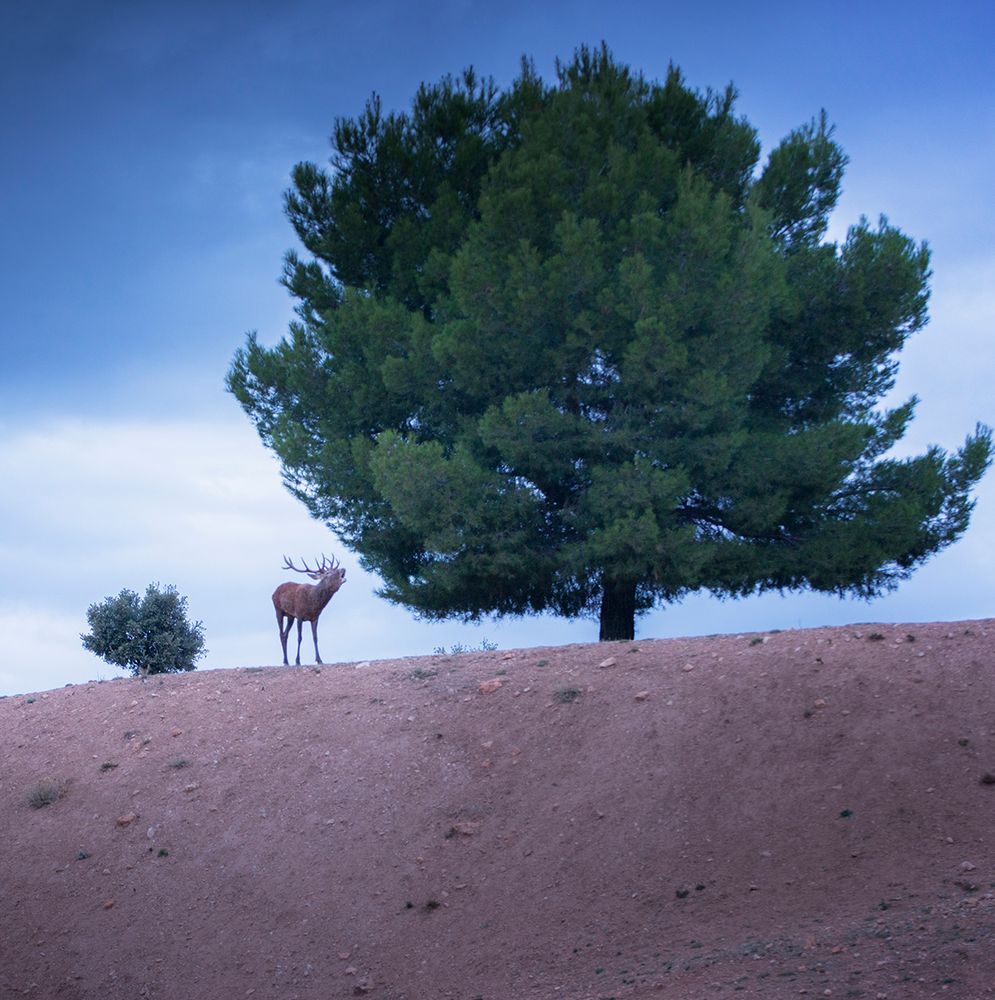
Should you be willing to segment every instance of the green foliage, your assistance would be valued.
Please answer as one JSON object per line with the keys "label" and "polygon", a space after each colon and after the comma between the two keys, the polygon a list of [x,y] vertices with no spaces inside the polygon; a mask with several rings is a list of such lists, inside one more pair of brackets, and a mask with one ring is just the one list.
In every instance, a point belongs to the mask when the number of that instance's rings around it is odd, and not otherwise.
{"label": "green foliage", "polygon": [[286,198],[287,214],[310,258],[287,254],[284,282],[299,303],[288,337],[270,349],[251,334],[228,372],[228,386],[281,460],[287,486],[385,581],[381,594],[430,618],[537,613],[601,615],[601,638],[631,638],[635,614],[702,588],[724,596],[800,588],[872,596],[890,588],[967,529],[973,488],[991,459],[990,431],[980,426],[960,450],[898,459],[891,452],[913,417],[915,399],[888,411],[876,407],[895,380],[897,351],[927,320],[929,252],[886,222],[858,221],[841,245],[823,241],[847,161],[824,114],[792,132],[758,169],[760,150],[755,128],[734,113],[735,91],[696,93],[673,66],[661,84],[618,64],[604,47],[579,50],[547,85],[527,62],[507,91],[468,73],[420,88],[408,113],[385,114],[375,96],[359,118],[336,121],[331,172],[300,163]]}
{"label": "green foliage", "polygon": [[130,670],[135,676],[193,670],[197,659],[204,655],[203,625],[200,621],[190,624],[186,616],[186,598],[180,596],[171,584],[160,590],[158,584],[149,584],[143,599],[131,590],[123,589],[117,597],[107,597],[103,603],[90,605],[86,613],[91,632],[81,635],[83,646],[113,665]]}
{"label": "green foliage", "polygon": [[459,642],[453,644],[448,651],[444,645],[433,648],[433,655],[457,655],[478,652],[491,652],[498,649],[498,644],[487,640],[486,638],[482,638],[479,646],[475,646],[469,645]]}

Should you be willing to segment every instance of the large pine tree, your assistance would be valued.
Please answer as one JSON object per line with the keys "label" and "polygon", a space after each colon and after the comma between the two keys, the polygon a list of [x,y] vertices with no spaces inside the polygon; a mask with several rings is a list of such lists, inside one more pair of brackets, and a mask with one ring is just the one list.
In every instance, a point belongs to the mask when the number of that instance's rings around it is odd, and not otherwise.
{"label": "large pine tree", "polygon": [[756,130],[734,112],[735,91],[697,93],[671,67],[663,83],[649,82],[601,50],[581,49],[547,86],[528,64],[506,92],[470,73],[419,89],[409,114],[384,114],[375,96],[358,119],[336,121],[331,172],[307,163],[296,166],[285,209],[308,255],[287,254],[283,281],[299,303],[288,338],[267,349],[251,334],[228,373],[228,385],[280,459],[288,487],[384,580],[383,595],[431,618],[544,612],[599,615],[601,639],[632,638],[637,613],[702,588],[723,595],[802,588],[871,596],[889,588],[966,530],[972,490],[990,459],[990,431],[982,427],[951,455],[936,447],[913,459],[888,457],[913,415],[915,400],[883,411],[879,399],[893,386],[899,349],[927,318],[929,251],[886,223],[857,222],[841,246],[824,240],[847,161],[823,116],[789,134],[759,172]]}

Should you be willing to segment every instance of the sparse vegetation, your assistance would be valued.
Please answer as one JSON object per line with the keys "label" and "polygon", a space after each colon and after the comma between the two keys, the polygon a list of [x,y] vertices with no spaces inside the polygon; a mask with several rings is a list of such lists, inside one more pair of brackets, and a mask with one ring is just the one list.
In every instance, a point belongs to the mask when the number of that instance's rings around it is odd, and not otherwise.
{"label": "sparse vegetation", "polygon": [[178,758],[169,762],[168,766],[173,769],[179,770],[190,766],[190,761],[185,758]]}
{"label": "sparse vegetation", "polygon": [[764,641],[762,637],[755,637],[751,639],[750,644],[752,646],[760,645]]}
{"label": "sparse vegetation", "polygon": [[419,681],[427,680],[436,676],[437,676],[438,671],[430,669],[416,668],[408,674],[409,679]]}
{"label": "sparse vegetation", "polygon": [[868,641],[882,641],[886,638],[882,633],[878,632],[871,632],[867,637]]}
{"label": "sparse vegetation", "polygon": [[557,700],[562,703],[570,703],[581,697],[582,693],[580,689],[573,687],[560,688],[556,693]]}
{"label": "sparse vegetation", "polygon": [[441,646],[433,648],[433,655],[441,656],[450,655],[458,655],[476,652],[492,652],[498,649],[498,643],[489,642],[486,638],[482,638],[480,644],[476,647],[460,643],[456,643],[451,646],[447,652],[446,646]]}
{"label": "sparse vegetation", "polygon": [[52,804],[60,799],[65,791],[64,786],[50,779],[43,779],[30,788],[26,794],[27,803],[33,808],[39,809]]}
{"label": "sparse vegetation", "polygon": [[99,770],[102,772],[106,772],[114,769],[120,766],[115,762],[106,761],[101,764]]}

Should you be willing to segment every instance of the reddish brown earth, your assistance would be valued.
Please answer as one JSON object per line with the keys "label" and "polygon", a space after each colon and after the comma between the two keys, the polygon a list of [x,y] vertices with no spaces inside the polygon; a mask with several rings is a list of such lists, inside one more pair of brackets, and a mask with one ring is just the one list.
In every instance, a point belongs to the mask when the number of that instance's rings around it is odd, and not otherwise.
{"label": "reddish brown earth", "polygon": [[[467,1000],[744,997],[982,998],[995,993],[995,620],[935,624],[885,625],[453,655],[311,668],[249,669],[100,683],[0,700],[0,996],[115,1000],[229,998],[324,1000],[357,996],[394,1000],[449,997]],[[51,805],[33,809],[27,796],[46,778],[63,792]]]}

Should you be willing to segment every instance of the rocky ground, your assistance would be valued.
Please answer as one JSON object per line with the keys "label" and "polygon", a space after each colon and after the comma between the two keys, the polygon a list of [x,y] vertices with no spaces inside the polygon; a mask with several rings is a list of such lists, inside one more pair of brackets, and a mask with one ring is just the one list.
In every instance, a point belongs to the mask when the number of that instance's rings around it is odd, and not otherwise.
{"label": "rocky ground", "polygon": [[883,625],[433,656],[316,668],[267,667],[98,683],[0,700],[0,998],[322,1000],[359,996],[392,1000],[452,997],[467,1000],[747,997],[982,998],[995,992],[995,620],[952,623]]}

